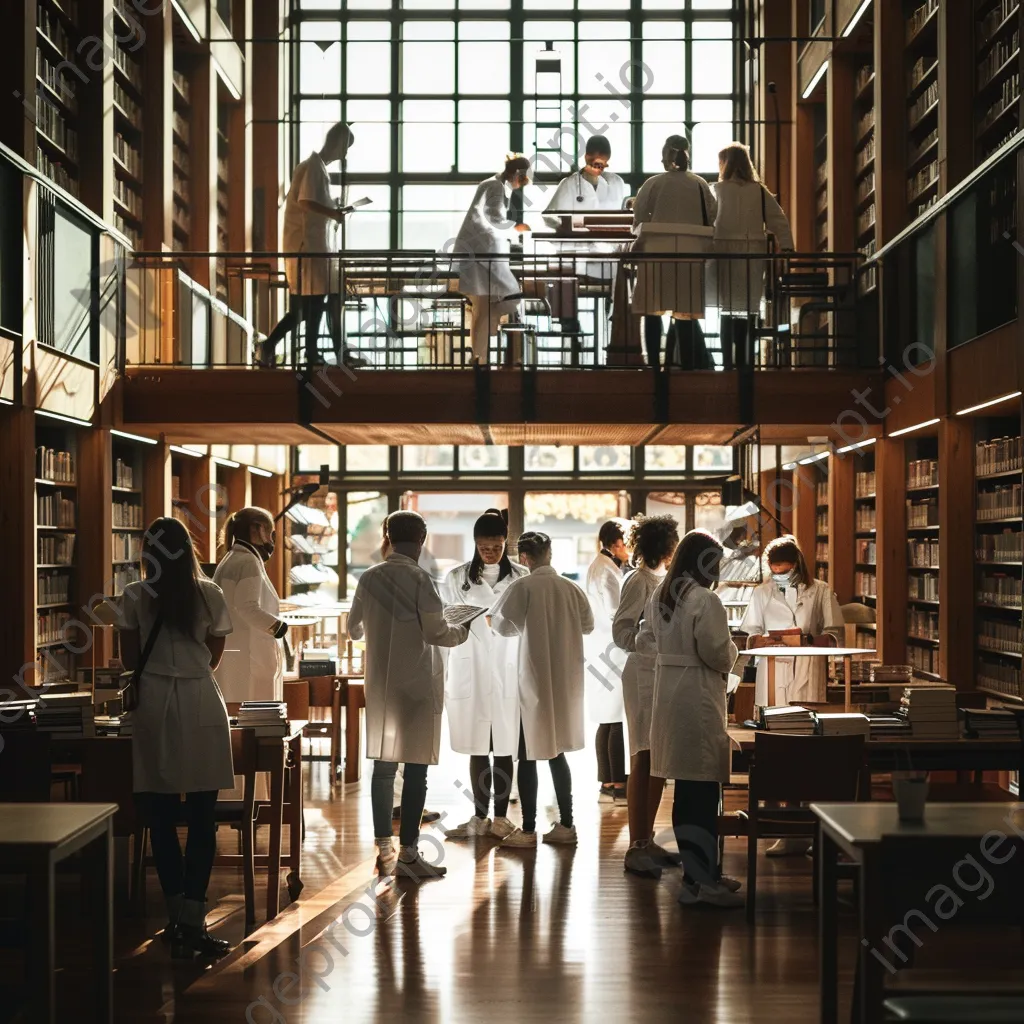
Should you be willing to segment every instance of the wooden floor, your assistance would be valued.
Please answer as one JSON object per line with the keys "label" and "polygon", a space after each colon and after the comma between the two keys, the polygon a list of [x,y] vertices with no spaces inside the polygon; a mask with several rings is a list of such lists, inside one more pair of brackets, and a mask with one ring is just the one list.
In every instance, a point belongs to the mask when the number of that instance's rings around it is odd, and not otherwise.
{"label": "wooden floor", "polygon": [[[207,969],[172,963],[162,942],[149,939],[163,922],[162,904],[154,871],[149,872],[147,920],[117,919],[116,1020],[127,1022],[344,1022],[599,1021],[688,1021],[729,1024],[781,1020],[793,1024],[817,1020],[817,919],[811,896],[810,860],[802,856],[763,861],[760,875],[758,924],[749,929],[742,912],[678,907],[679,870],[666,872],[660,883],[626,876],[621,865],[627,842],[625,806],[597,803],[592,756],[584,752],[571,757],[580,845],[576,850],[543,847],[533,853],[498,850],[492,840],[473,844],[427,840],[448,867],[448,878],[419,884],[375,879],[368,781],[330,791],[323,762],[306,766],[307,820],[303,873],[305,891],[275,920],[244,935],[240,873],[216,868],[211,886],[213,931],[238,945],[230,955]],[[430,772],[428,806],[460,822],[470,813],[462,788],[466,759],[449,754]],[[76,970],[75,901],[70,899],[62,926],[61,1021],[86,1019],[73,1009],[87,996],[86,979]],[[847,913],[842,999],[848,1007],[854,952],[853,913]],[[726,845],[726,872],[742,879],[745,872],[745,845],[732,839]],[[547,773],[541,770],[542,810],[553,798]],[[658,827],[667,828],[670,800],[664,799]],[[234,835],[225,829],[220,842],[229,849]]]}

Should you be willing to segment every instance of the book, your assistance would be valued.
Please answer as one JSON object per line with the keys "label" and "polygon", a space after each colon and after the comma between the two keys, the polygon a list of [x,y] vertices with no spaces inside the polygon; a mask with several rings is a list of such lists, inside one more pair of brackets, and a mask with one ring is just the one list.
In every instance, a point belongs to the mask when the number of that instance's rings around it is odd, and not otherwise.
{"label": "book", "polygon": [[818,734],[824,736],[857,734],[866,736],[870,735],[870,723],[868,718],[865,714],[850,712],[851,713],[818,713],[814,715],[818,728]]}
{"label": "book", "polygon": [[451,604],[444,607],[443,614],[445,621],[450,625],[468,625],[479,616],[489,613],[489,608],[475,605],[461,604]]}

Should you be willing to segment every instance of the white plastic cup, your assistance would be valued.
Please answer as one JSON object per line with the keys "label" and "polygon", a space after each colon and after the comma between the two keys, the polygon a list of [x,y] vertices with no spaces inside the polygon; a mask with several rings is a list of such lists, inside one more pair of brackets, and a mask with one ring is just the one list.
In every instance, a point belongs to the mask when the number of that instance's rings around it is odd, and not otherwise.
{"label": "white plastic cup", "polygon": [[894,778],[892,783],[898,807],[898,816],[901,821],[916,822],[923,821],[929,786],[927,776],[920,777]]}

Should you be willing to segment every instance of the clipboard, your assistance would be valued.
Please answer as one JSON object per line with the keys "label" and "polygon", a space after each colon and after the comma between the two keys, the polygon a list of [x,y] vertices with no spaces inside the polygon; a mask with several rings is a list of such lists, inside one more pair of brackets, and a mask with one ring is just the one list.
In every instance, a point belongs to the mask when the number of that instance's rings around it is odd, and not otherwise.
{"label": "clipboard", "polygon": [[350,213],[361,207],[371,204],[373,200],[367,197],[363,197],[356,200],[350,204],[340,209],[340,212],[345,213]]}

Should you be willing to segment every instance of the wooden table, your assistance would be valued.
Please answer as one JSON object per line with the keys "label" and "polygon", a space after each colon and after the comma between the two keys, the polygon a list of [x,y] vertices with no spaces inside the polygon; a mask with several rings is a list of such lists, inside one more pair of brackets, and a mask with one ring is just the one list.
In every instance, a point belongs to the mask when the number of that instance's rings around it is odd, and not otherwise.
{"label": "wooden table", "polygon": [[[1024,835],[1024,805],[1017,803],[988,803],[928,804],[923,823],[900,822],[896,803],[860,803],[852,804],[811,804],[820,827],[820,1019],[825,1024],[838,1022],[838,946],[837,857],[842,852],[859,867],[859,933],[856,1014],[853,1020],[873,1024],[884,1019],[885,976],[907,963],[888,943],[908,925],[922,943],[951,917],[939,917],[933,930],[919,916],[937,917],[926,895],[938,883],[951,888],[969,909],[956,911],[974,919],[979,913],[1024,923],[1023,876],[1020,867],[1024,844],[1007,821],[1009,815]],[[984,901],[970,895],[970,888],[980,876],[973,867],[960,885],[953,871],[968,853],[993,877],[993,897]],[[996,830],[1008,838],[989,850],[997,859],[1010,855],[1003,869],[986,852],[981,839]],[[904,933],[901,947],[909,956],[914,950]]]}
{"label": "wooden table", "polygon": [[775,659],[779,657],[842,657],[844,665],[845,701],[845,710],[850,711],[852,692],[852,658],[856,655],[872,655],[876,652],[870,649],[852,648],[778,645],[747,649],[740,653],[744,655],[767,658],[767,698],[769,707],[775,707]]}
{"label": "wooden table", "polygon": [[27,875],[26,891],[31,901],[27,963],[30,1011],[24,1018],[35,1022],[56,1022],[55,981],[56,972],[55,951],[55,865],[81,849],[83,890],[89,894],[95,931],[92,952],[96,990],[95,1000],[89,1007],[89,1019],[98,1022],[113,1022],[113,870],[112,819],[118,809],[117,804],[51,803],[0,804],[0,871]]}
{"label": "wooden table", "polygon": [[[345,754],[344,783],[358,782],[361,777],[361,710],[365,708],[364,675],[349,674],[344,676],[345,722]],[[332,715],[337,724],[336,729],[340,730],[342,686],[336,692],[336,700]],[[338,769],[336,764],[332,763],[331,779],[335,780]],[[332,750],[336,749],[336,745],[332,743]]]}

